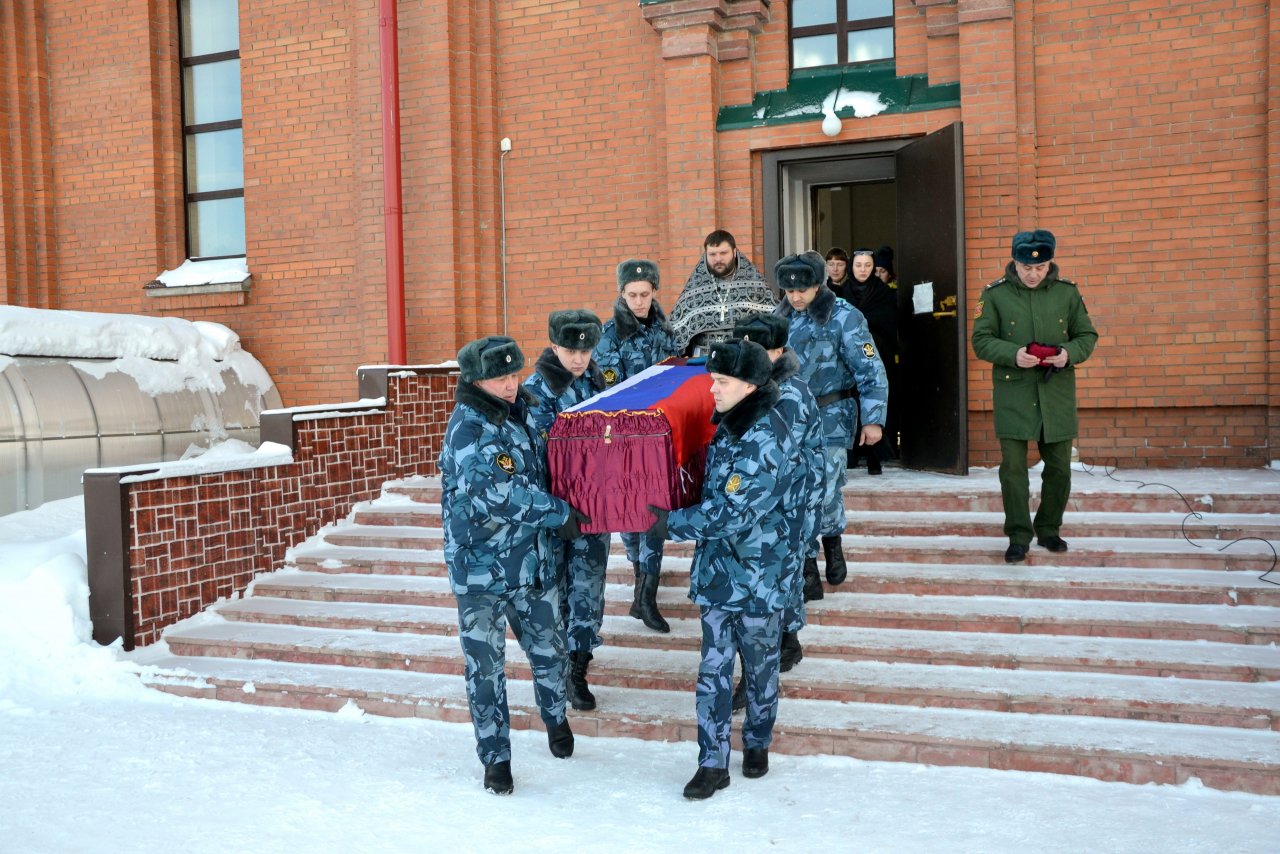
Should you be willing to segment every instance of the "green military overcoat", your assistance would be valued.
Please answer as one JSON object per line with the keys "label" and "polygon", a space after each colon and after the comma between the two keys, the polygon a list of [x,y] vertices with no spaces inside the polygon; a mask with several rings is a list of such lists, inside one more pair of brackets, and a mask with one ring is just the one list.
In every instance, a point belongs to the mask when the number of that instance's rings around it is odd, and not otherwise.
{"label": "green military overcoat", "polygon": [[[1034,289],[1023,285],[1010,261],[1004,277],[986,287],[977,306],[970,341],[977,357],[992,364],[994,423],[998,438],[1039,441],[1053,442],[1074,438],[1078,433],[1075,368],[1092,354],[1098,337],[1076,284],[1059,277],[1057,264],[1051,264],[1047,277]],[[1061,345],[1068,353],[1068,366],[1045,379],[1045,367],[1017,368],[1015,357],[1018,350],[1032,342]]]}

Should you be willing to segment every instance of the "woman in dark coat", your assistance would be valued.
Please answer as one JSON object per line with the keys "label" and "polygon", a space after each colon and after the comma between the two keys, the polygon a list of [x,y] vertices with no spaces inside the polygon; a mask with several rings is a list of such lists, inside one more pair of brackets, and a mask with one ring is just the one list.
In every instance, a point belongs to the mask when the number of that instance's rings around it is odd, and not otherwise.
{"label": "woman in dark coat", "polygon": [[[877,350],[884,364],[890,387],[890,405],[888,419],[892,419],[892,394],[895,383],[898,352],[898,315],[896,290],[892,289],[874,273],[875,266],[874,253],[869,249],[854,249],[851,261],[851,273],[843,288],[843,298],[864,315]],[[895,438],[888,428],[892,421],[887,419],[885,441],[873,445],[852,449],[850,453],[850,466],[854,465],[857,451],[863,451],[868,459],[868,474],[878,475],[882,472],[881,462],[891,454],[891,448],[896,446]]]}

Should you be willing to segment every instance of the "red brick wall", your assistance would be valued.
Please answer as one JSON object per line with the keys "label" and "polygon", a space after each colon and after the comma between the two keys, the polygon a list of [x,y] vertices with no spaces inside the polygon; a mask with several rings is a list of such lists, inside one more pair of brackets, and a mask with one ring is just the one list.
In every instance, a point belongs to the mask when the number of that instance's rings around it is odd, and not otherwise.
{"label": "red brick wall", "polygon": [[[1001,271],[1013,231],[1037,225],[1058,233],[1063,272],[1081,283],[1103,340],[1081,376],[1084,409],[1134,413],[1120,427],[1134,433],[1169,412],[1216,413],[1234,437],[1223,464],[1250,465],[1266,455],[1251,435],[1261,421],[1267,448],[1280,426],[1272,297],[1280,181],[1280,90],[1269,71],[1280,44],[1279,14],[1264,0],[1218,0],[1170,4],[1082,0],[896,0],[898,70],[961,84],[961,108],[845,121],[838,143],[919,135],[961,118],[965,124],[966,235],[969,300]],[[660,262],[669,309],[710,228],[727,226],[756,261],[763,242],[761,153],[830,143],[815,122],[716,133],[717,108],[787,83],[787,3],[773,2],[755,31],[720,32],[713,8],[766,8],[756,3],[682,2],[705,22],[677,33],[655,30],[654,7],[600,0],[553,2],[399,4],[406,292],[410,360],[428,363],[451,357],[465,340],[501,330],[499,138],[513,139],[505,162],[510,331],[530,354],[542,348],[548,311],[578,305],[608,314],[617,260],[639,254]],[[176,299],[143,295],[142,285],[182,259],[180,145],[173,2],[43,0],[43,19],[21,0],[0,14],[20,35],[2,49],[6,115],[45,123],[49,165],[0,161],[6,206],[4,271],[7,298],[77,309],[171,313],[228,324],[269,368],[289,405],[337,399],[353,366],[386,359],[377,3],[241,0],[250,293]],[[974,360],[970,365],[970,411],[976,426],[990,407],[988,371]],[[34,46],[46,45],[47,110],[30,99]],[[978,427],[971,431],[974,465],[992,461]],[[1183,464],[1154,446],[1145,464]],[[52,181],[52,193],[35,192],[42,174]],[[675,55],[701,42],[705,55]]]}
{"label": "red brick wall", "polygon": [[[293,462],[288,465],[121,483],[127,525],[125,561],[133,645],[154,643],[167,626],[199,612],[216,601],[242,592],[257,574],[277,569],[287,550],[326,525],[346,517],[356,502],[376,498],[386,480],[436,473],[441,440],[452,407],[457,374],[444,369],[421,369],[387,377],[386,405],[377,414],[345,414],[316,417],[285,412],[280,418],[293,419]],[[105,559],[90,543],[90,579],[105,574],[93,561]],[[101,514],[106,508],[86,506],[86,514]],[[91,589],[91,600],[111,592]],[[375,407],[361,406],[358,411],[367,413]]]}

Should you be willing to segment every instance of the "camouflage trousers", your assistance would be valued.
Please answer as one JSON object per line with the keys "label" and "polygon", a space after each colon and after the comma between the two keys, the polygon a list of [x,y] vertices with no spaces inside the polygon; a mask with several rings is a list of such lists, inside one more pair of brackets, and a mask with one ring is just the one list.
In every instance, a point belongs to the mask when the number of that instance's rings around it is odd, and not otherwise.
{"label": "camouflage trousers", "polygon": [[558,589],[542,590],[529,587],[506,592],[457,595],[460,641],[465,660],[466,689],[477,745],[477,755],[484,765],[510,760],[510,717],[506,692],[505,651],[506,611],[511,608],[522,626],[520,644],[529,662],[534,679],[535,697],[542,721],[549,728],[564,720],[566,713],[565,678],[565,641]]}
{"label": "camouflage trousers", "polygon": [[[818,529],[819,536],[828,536],[843,535],[847,522],[842,490],[847,480],[847,448],[834,444],[824,447],[825,459],[822,496]],[[809,556],[817,556],[816,539],[812,546],[813,552]]]}
{"label": "camouflage trousers", "polygon": [[778,706],[779,662],[781,635],[781,613],[759,616],[703,606],[701,610],[702,655],[696,687],[696,708],[700,767],[727,768],[730,750],[733,674],[737,654],[740,650],[745,663],[747,695],[746,717],[742,729],[743,748],[766,748],[770,745]]}
{"label": "camouflage trousers", "polygon": [[566,612],[567,644],[569,652],[589,652],[601,644],[600,632],[604,610],[604,588],[610,538],[610,534],[591,534],[557,545],[557,558],[560,562],[558,576],[562,587],[561,594]]}
{"label": "camouflage trousers", "polygon": [[648,536],[644,533],[622,533],[620,536],[625,547],[628,560],[635,564],[639,564],[640,572],[649,575],[659,575],[665,544],[665,540]]}
{"label": "camouflage trousers", "polygon": [[802,571],[797,573],[795,578],[787,579],[788,591],[788,601],[782,613],[781,631],[794,633],[799,631],[807,625],[806,609],[803,599],[803,576]]}

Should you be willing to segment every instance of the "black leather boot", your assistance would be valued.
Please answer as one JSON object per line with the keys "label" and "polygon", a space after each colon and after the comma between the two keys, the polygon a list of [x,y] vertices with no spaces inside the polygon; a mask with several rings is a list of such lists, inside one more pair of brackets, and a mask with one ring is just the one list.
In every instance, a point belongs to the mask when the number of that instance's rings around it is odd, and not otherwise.
{"label": "black leather boot", "polygon": [[502,795],[511,794],[514,788],[510,765],[510,761],[501,761],[485,767],[484,778],[484,788],[493,794]]}
{"label": "black leather boot", "polygon": [[731,784],[728,769],[722,768],[699,767],[692,779],[685,786],[683,792],[684,797],[688,799],[706,799],[712,797],[720,789],[726,788]]}
{"label": "black leather boot", "polygon": [[768,748],[746,748],[743,753],[743,775],[748,778],[759,778],[765,776],[768,772]]}
{"label": "black leather boot", "polygon": [[640,606],[641,608],[641,597],[642,575],[637,562],[632,563],[634,574],[633,601],[630,607],[629,614],[632,618],[641,619]]}
{"label": "black leather boot", "polygon": [[796,632],[783,632],[781,642],[780,664],[779,668],[781,672],[787,672],[803,659],[803,651]]}
{"label": "black leather boot", "polygon": [[805,602],[823,599],[825,594],[818,568],[816,557],[805,558],[803,570],[804,583],[803,590],[803,598]]}
{"label": "black leather boot", "polygon": [[656,600],[656,594],[660,578],[655,574],[639,574],[638,579],[638,607],[633,606],[632,615],[642,620],[645,626],[657,632],[666,633],[670,632],[670,626],[658,611]]}
{"label": "black leather boot", "polygon": [[822,536],[822,542],[826,563],[826,579],[832,586],[841,584],[847,578],[847,568],[844,554],[842,549],[841,538],[838,534],[833,536]]}
{"label": "black leather boot", "polygon": [[589,664],[593,657],[591,653],[586,651],[577,651],[570,653],[569,670],[566,688],[567,697],[573,709],[580,711],[587,711],[596,709],[596,701],[589,689],[587,681],[587,675]]}
{"label": "black leather boot", "polygon": [[574,738],[567,717],[558,724],[548,729],[548,741],[551,754],[557,758],[567,758],[573,755],[574,747]]}

